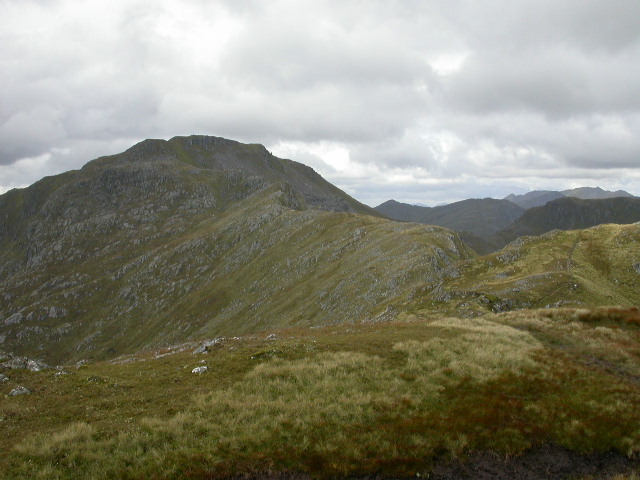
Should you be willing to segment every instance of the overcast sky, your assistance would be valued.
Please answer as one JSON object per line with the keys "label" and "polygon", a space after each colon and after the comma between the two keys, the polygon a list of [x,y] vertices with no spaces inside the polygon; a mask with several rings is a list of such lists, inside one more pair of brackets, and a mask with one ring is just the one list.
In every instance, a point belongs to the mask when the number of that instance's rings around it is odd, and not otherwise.
{"label": "overcast sky", "polygon": [[467,1],[233,0],[224,1],[170,0],[0,0],[0,192],[30,184],[42,177],[75,168],[98,156],[120,152],[144,138],[170,138],[177,135],[204,134],[263,144],[276,155],[303,162],[359,200],[374,206],[388,199],[432,205],[474,197],[502,197],[535,189],[560,189],[597,185],[610,190],[623,189],[640,196],[640,1],[482,0]]}

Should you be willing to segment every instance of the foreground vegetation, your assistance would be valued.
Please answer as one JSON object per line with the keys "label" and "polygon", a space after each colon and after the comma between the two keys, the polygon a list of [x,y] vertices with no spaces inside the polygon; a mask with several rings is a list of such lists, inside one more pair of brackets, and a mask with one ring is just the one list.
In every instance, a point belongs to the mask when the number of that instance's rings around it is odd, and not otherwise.
{"label": "foreground vegetation", "polygon": [[[9,371],[10,382],[1,385],[0,420],[2,427],[0,471],[8,478],[129,478],[220,478],[252,472],[297,472],[325,478],[374,473],[405,476],[426,475],[435,464],[466,457],[476,451],[493,451],[502,458],[517,456],[538,445],[554,444],[583,454],[613,450],[632,456],[640,451],[640,314],[637,309],[605,308],[593,310],[564,309],[525,311],[467,319],[414,317],[411,321],[280,331],[275,339],[252,337],[224,339],[205,354],[191,354],[195,345],[150,352],[112,362],[66,368],[69,373]],[[17,397],[4,396],[17,385],[26,386],[34,393]],[[208,366],[204,375],[190,373],[195,366]]]}

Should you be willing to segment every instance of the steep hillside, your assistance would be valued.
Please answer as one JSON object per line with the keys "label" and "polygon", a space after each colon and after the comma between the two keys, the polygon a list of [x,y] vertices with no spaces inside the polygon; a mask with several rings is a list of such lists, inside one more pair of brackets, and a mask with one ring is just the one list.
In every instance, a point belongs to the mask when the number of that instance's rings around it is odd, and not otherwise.
{"label": "steep hillside", "polygon": [[454,234],[443,229],[390,222],[367,214],[371,210],[350,198],[307,167],[270,156],[263,147],[207,137],[190,137],[161,141],[145,141],[122,154],[95,160],[80,170],[45,179],[24,190],[15,190],[0,197],[0,291],[0,349],[18,354],[36,355],[48,361],[110,357],[151,345],[168,344],[206,336],[238,334],[292,325],[306,326],[378,318],[389,304],[420,282],[441,282],[452,265],[471,254]]}
{"label": "steep hillside", "polygon": [[[629,305],[636,301],[635,290],[621,279],[640,259],[611,257],[611,269],[591,272],[594,289],[582,288],[579,296],[549,296],[549,291],[560,292],[568,283],[582,285],[575,270],[598,259],[567,252],[575,240],[545,243],[563,237],[559,233],[536,240],[523,240],[492,256],[499,263],[516,248],[522,263],[515,274],[500,270],[500,282],[482,273],[486,260],[477,260],[458,235],[443,228],[395,222],[371,215],[372,210],[352,199],[304,165],[271,156],[264,148],[212,137],[178,137],[169,141],[147,140],[121,154],[92,161],[80,170],[46,178],[30,187],[0,195],[0,350],[40,357],[50,362],[84,358],[107,358],[148,347],[222,335],[234,335],[287,327],[384,320],[424,307],[433,312],[473,315],[492,310],[546,306],[560,301],[579,302],[594,306],[611,303]],[[564,198],[525,212],[512,227],[493,237],[496,243],[557,228],[582,228],[596,223],[640,221],[640,199],[581,200]],[[499,227],[492,218],[522,215],[523,210],[507,201],[483,199],[424,209],[431,216],[421,221],[490,232]],[[559,250],[558,262],[571,263],[571,272],[548,272],[545,255]],[[597,237],[593,251],[613,253],[611,244]],[[465,232],[464,238],[480,251],[481,238]],[[540,245],[539,253],[521,254],[520,245]],[[427,306],[413,307],[415,299]],[[529,277],[546,280],[528,282]]]}
{"label": "steep hillside", "polygon": [[467,232],[478,236],[485,237],[494,234],[508,226],[524,213],[524,209],[506,200],[486,199],[471,199],[431,208],[405,204],[393,201],[386,202],[374,208],[379,212],[395,220],[408,221],[440,226],[462,232]]}

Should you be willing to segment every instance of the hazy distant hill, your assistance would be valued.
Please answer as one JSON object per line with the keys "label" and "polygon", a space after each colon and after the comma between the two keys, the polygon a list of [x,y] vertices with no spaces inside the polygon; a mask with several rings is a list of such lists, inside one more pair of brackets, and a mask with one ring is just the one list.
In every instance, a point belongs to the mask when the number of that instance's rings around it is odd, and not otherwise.
{"label": "hazy distant hill", "polygon": [[544,205],[550,201],[565,197],[563,193],[555,191],[549,191],[544,190],[540,191],[534,191],[521,195],[517,195],[511,194],[504,199],[514,203],[525,209]]}
{"label": "hazy distant hill", "polygon": [[[624,191],[610,192],[597,188],[586,187],[562,192],[548,191],[535,191],[522,195],[510,195],[503,200],[485,199],[472,199],[432,208],[406,204],[390,200],[374,208],[379,212],[396,220],[409,221],[442,226],[457,231],[463,240],[479,254],[495,252],[520,236],[527,235],[539,235],[554,229],[568,230],[586,228],[605,223],[615,223],[626,224],[640,221],[640,199]],[[600,198],[582,200],[578,196]]]}
{"label": "hazy distant hill", "polygon": [[492,235],[507,227],[524,213],[524,209],[506,200],[486,199],[470,199],[442,206],[430,208],[406,204],[390,200],[376,207],[375,210],[395,220],[410,221],[441,226],[461,232],[466,232],[483,237]]}
{"label": "hazy distant hill", "polygon": [[604,190],[599,187],[583,187],[575,189],[560,191],[550,191],[546,190],[534,191],[521,195],[511,194],[504,198],[526,209],[544,205],[550,201],[560,198],[569,197],[584,199],[601,199],[623,197],[635,197],[625,191],[619,190],[614,192]]}
{"label": "hazy distant hill", "polygon": [[602,199],[623,197],[638,198],[623,190],[613,191],[608,191],[604,190],[599,187],[582,187],[560,192],[565,196],[583,199]]}
{"label": "hazy distant hill", "polygon": [[401,221],[418,222],[424,217],[427,211],[431,210],[431,207],[410,204],[398,202],[394,200],[389,200],[373,208],[378,212],[392,219]]}

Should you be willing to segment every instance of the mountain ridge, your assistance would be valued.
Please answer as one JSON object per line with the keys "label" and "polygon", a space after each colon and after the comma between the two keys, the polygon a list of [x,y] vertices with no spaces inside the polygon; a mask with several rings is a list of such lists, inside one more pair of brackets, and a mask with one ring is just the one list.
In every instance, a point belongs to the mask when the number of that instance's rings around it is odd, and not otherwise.
{"label": "mountain ridge", "polygon": [[395,220],[416,222],[441,226],[460,232],[466,232],[480,236],[486,236],[494,234],[504,229],[523,214],[525,210],[509,201],[487,198],[482,199],[469,199],[442,206],[432,207],[423,207],[401,203],[394,200],[388,201],[374,208],[379,212]]}
{"label": "mountain ridge", "polygon": [[577,188],[561,191],[552,191],[546,190],[532,191],[522,195],[517,195],[511,194],[504,198],[526,209],[539,206],[543,206],[550,201],[560,198],[567,197],[582,199],[600,199],[624,197],[635,197],[628,192],[621,190],[615,191],[608,191],[598,187],[579,187]]}
{"label": "mountain ridge", "polygon": [[[583,199],[550,191],[534,191],[516,198],[511,195],[502,200],[486,199],[470,199],[439,207],[421,207],[390,200],[376,207],[376,210],[390,218],[400,221],[410,221],[442,226],[458,232],[466,243],[480,255],[495,252],[520,236],[529,235],[540,235],[554,229],[568,230],[582,228],[586,228],[605,223],[617,223],[626,224],[640,221],[640,198],[631,195],[617,196],[619,192],[606,192],[601,189],[588,187],[565,192],[575,192],[585,197],[598,196],[605,198],[589,198]],[[514,198],[521,204],[513,203]]]}

